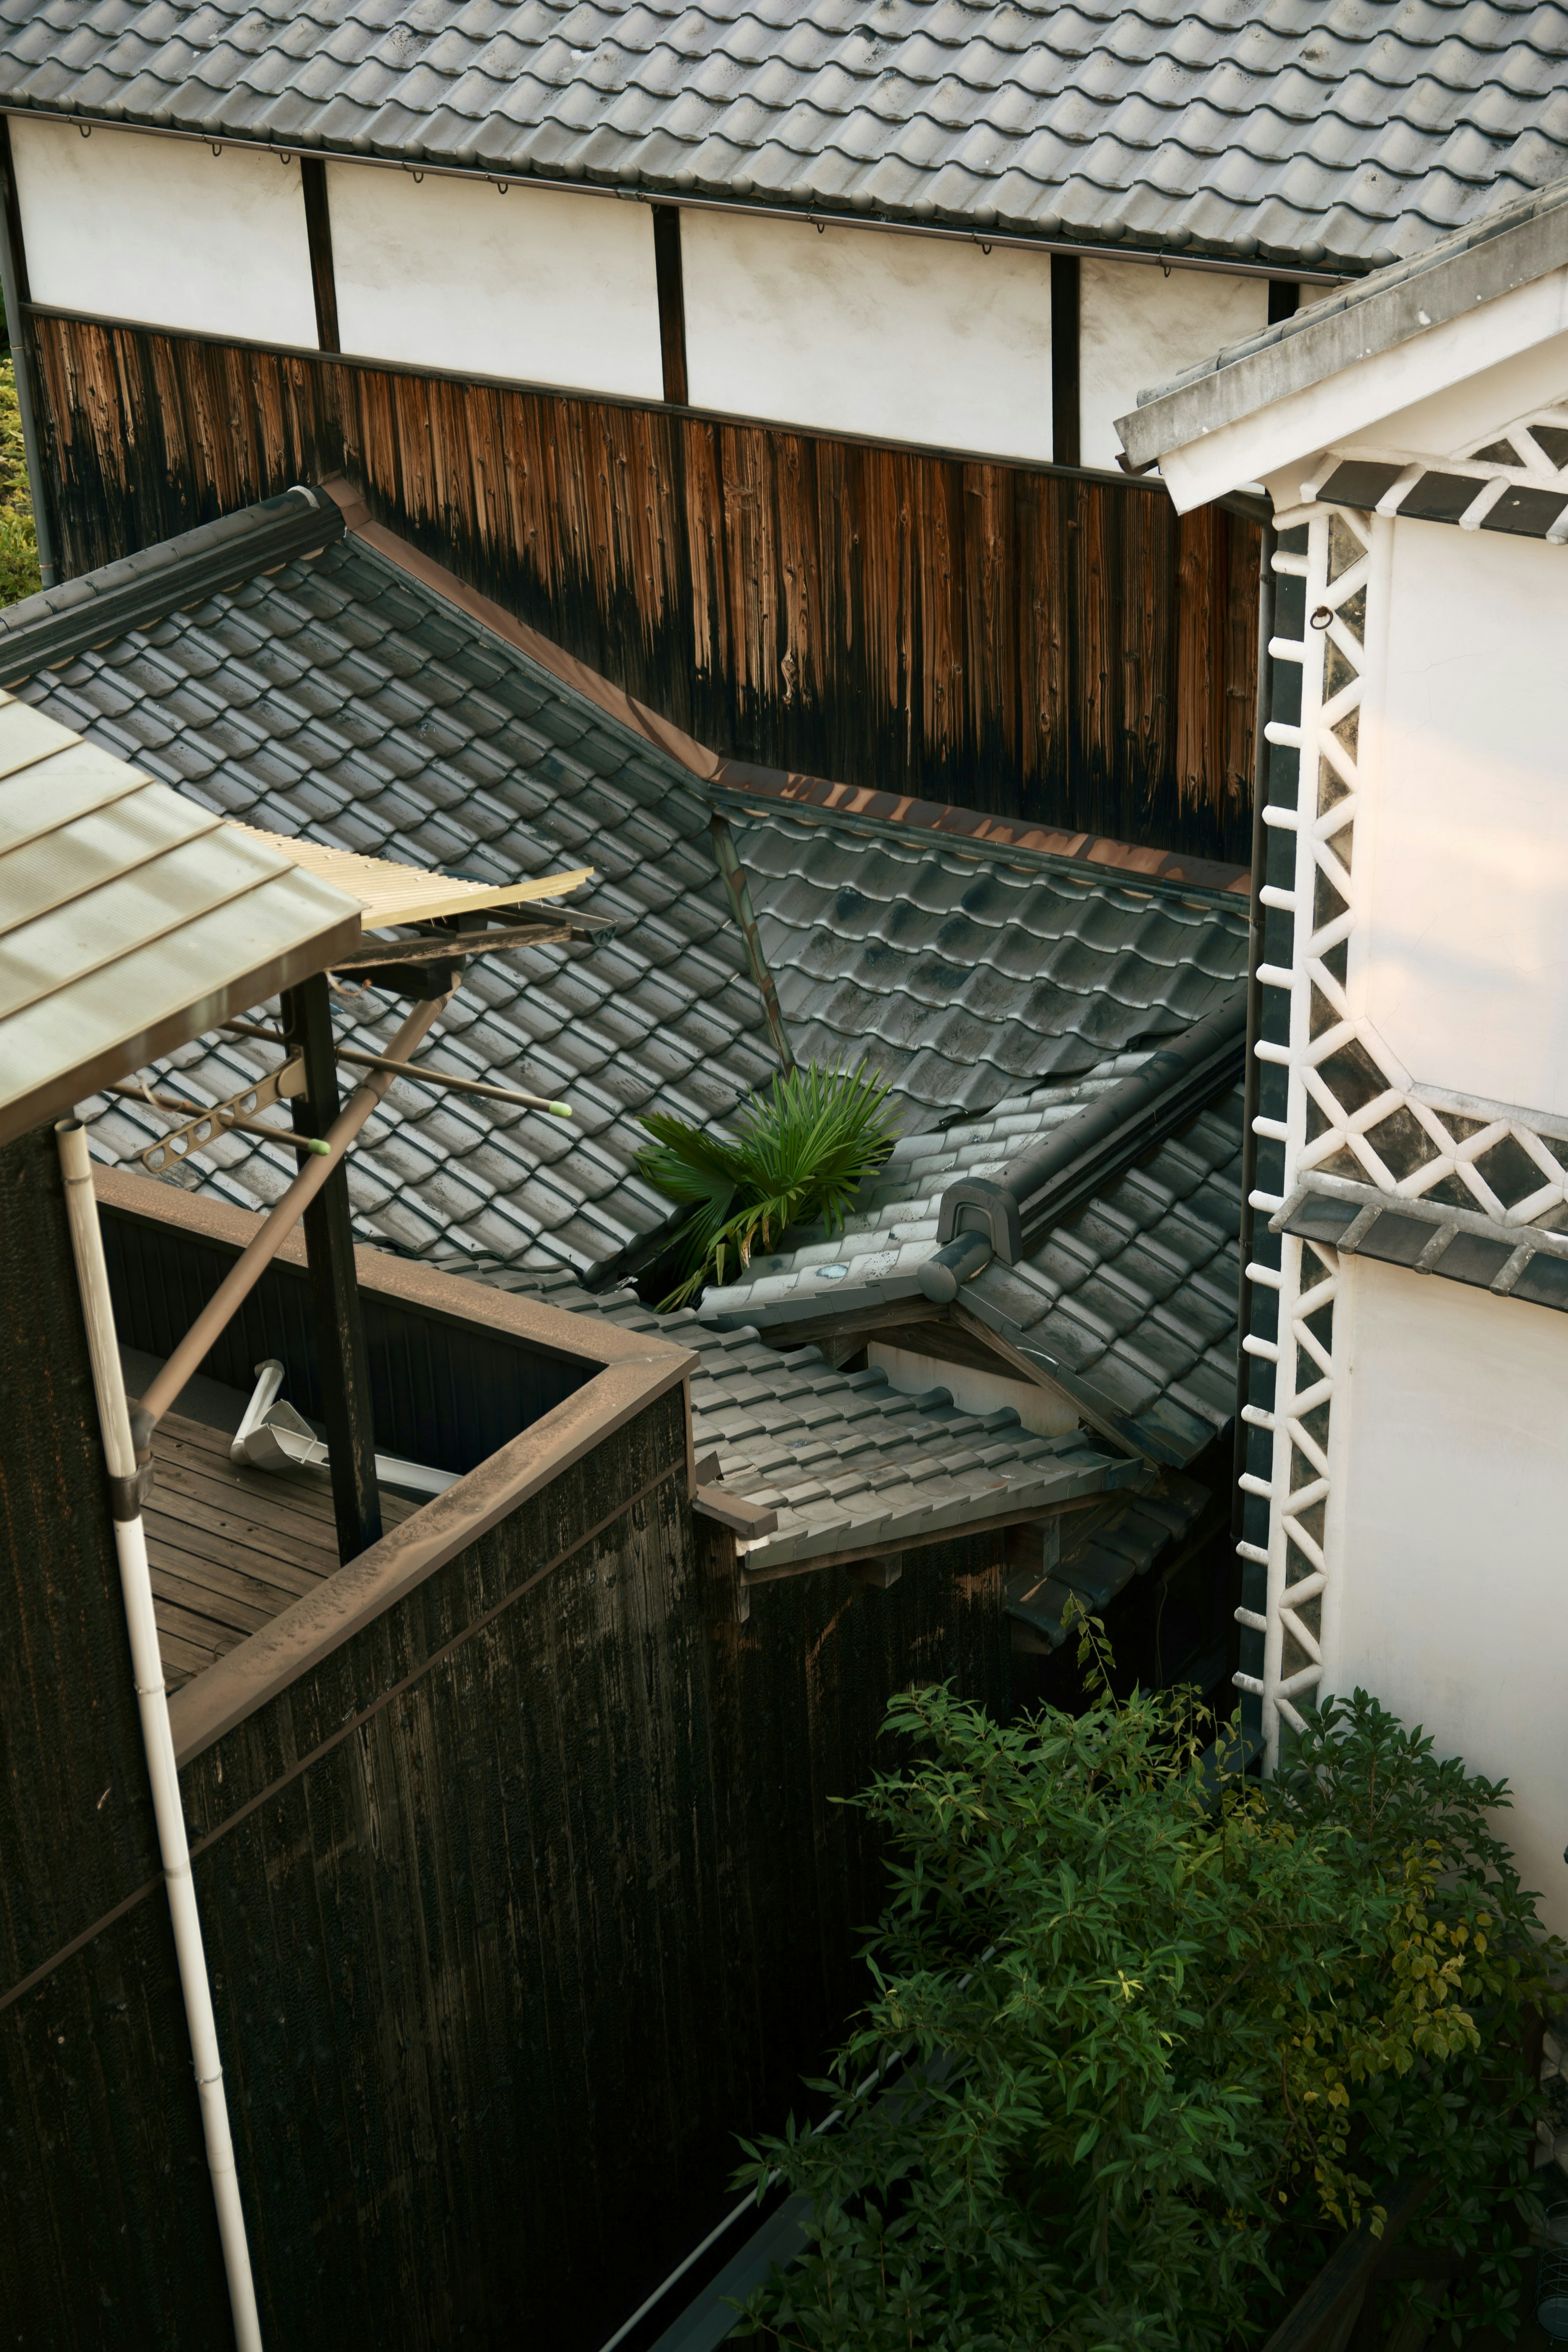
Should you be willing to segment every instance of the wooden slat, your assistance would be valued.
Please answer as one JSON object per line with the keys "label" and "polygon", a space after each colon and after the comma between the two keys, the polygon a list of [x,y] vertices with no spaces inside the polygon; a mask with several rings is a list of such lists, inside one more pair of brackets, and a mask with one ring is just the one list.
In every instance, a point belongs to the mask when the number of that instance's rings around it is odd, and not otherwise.
{"label": "wooden slat", "polygon": [[174,1604],[154,1597],[154,1614],[161,1639],[165,1633],[184,1642],[192,1650],[206,1652],[206,1663],[237,1644],[243,1636],[237,1634],[230,1635],[209,1621]]}
{"label": "wooden slat", "polygon": [[[171,1414],[161,1423],[154,1442],[155,1462],[168,1461],[191,1474],[205,1477],[231,1491],[233,1507],[247,1508],[254,1504],[263,1519],[270,1519],[279,1500],[289,1512],[331,1526],[333,1512],[330,1476],[324,1468],[310,1465],[276,1472],[234,1463],[229,1452],[230,1438],[226,1433]],[[395,1524],[420,1505],[382,1488],[384,1523]]]}
{"label": "wooden slat", "polygon": [[159,1643],[161,1657],[166,1679],[172,1688],[190,1680],[215,1662],[215,1654],[205,1646],[198,1646],[181,1638],[171,1631],[159,1625]]}
{"label": "wooden slat", "polygon": [[275,1607],[258,1607],[216,1589],[210,1580],[223,1573],[212,1563],[193,1563],[199,1572],[196,1578],[179,1577],[159,1564],[150,1564],[151,1585],[156,1600],[177,1605],[198,1619],[242,1637],[268,1623],[278,1612]]}
{"label": "wooden slat", "polygon": [[150,1559],[176,1574],[204,1580],[209,1572],[237,1580],[233,1589],[239,1598],[252,1597],[272,1615],[320,1585],[333,1570],[332,1563],[316,1567],[277,1559],[208,1533],[202,1526],[187,1527],[167,1520],[156,1525],[150,1514],[146,1525]]}
{"label": "wooden slat", "polygon": [[[229,1457],[227,1433],[179,1415],[168,1415],[154,1436],[154,1484],[145,1514],[149,1559],[165,1675],[173,1681],[188,1679],[336,1571],[339,1563],[330,1479],[325,1470],[310,1467],[275,1474],[237,1465]],[[383,1492],[383,1521],[395,1526],[419,1505]]]}
{"label": "wooden slat", "polygon": [[165,1465],[149,1500],[145,1519],[162,1538],[179,1548],[210,1552],[215,1547],[247,1551],[258,1564],[253,1572],[265,1575],[274,1567],[289,1573],[300,1572],[317,1578],[332,1572],[340,1562],[328,1535],[307,1538],[293,1531],[279,1530],[262,1505],[237,1512],[226,1508],[219,1496],[185,1473],[178,1474],[184,1486],[176,1486],[174,1475]]}
{"label": "wooden slat", "polygon": [[237,1493],[224,1482],[205,1474],[198,1465],[161,1460],[156,1463],[153,1494],[160,1509],[190,1522],[193,1515],[186,1510],[174,1511],[174,1498],[199,1505],[216,1530],[281,1558],[299,1558],[301,1547],[308,1555],[326,1556],[335,1567],[337,1555],[331,1522],[324,1514],[297,1512],[284,1495],[264,1500],[247,1493]]}

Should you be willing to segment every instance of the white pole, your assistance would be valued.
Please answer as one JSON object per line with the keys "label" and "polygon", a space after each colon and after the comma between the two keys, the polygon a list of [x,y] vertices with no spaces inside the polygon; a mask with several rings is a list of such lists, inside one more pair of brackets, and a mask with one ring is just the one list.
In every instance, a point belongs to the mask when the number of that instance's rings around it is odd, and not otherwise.
{"label": "white pole", "polygon": [[169,1718],[136,1477],[136,1461],[110,1303],[85,1130],[75,1119],[57,1124],[69,1225],[109,1474],[115,1537],[138,1702],[225,2264],[237,2352],[261,2352],[261,2336]]}

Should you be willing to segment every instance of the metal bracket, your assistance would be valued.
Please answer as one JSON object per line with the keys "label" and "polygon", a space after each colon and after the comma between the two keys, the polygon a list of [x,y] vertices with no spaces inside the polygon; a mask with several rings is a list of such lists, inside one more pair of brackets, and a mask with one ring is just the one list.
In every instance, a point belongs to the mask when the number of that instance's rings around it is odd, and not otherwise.
{"label": "metal bracket", "polygon": [[[168,1167],[237,1125],[249,1126],[263,1109],[305,1093],[303,1054],[293,1055],[260,1080],[184,1123],[140,1154],[141,1163],[155,1175]],[[262,1129],[282,1143],[295,1140],[283,1130]]]}

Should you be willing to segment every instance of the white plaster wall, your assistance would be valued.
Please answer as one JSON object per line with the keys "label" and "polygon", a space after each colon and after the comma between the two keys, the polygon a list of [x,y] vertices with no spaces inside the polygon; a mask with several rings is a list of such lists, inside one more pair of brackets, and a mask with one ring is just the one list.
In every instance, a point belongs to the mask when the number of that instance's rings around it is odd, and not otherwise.
{"label": "white plaster wall", "polygon": [[902,1393],[917,1395],[934,1387],[947,1388],[956,1407],[979,1415],[1008,1405],[1017,1412],[1023,1427],[1036,1435],[1053,1436],[1069,1433],[1078,1428],[1079,1417],[1076,1403],[1058,1388],[1009,1378],[872,1340],[868,1346],[868,1363],[884,1370],[890,1385]]}
{"label": "white plaster wall", "polygon": [[1168,278],[1160,267],[1085,258],[1080,265],[1080,453],[1083,465],[1115,469],[1121,445],[1114,421],[1136,406],[1139,395],[1227,344],[1268,324],[1268,280],[1206,271],[1173,269]]}
{"label": "white plaster wall", "polygon": [[1414,520],[1395,520],[1378,774],[1356,832],[1372,851],[1361,942],[1367,1015],[1416,1080],[1540,1111],[1568,1114],[1568,551],[1531,541]]}
{"label": "white plaster wall", "polygon": [[11,135],[31,296],[41,304],[90,315],[311,349],[318,341],[299,165],[227,147],[215,156],[208,144],[97,128],[84,140],[75,126],[13,118]]}
{"label": "white plaster wall", "polygon": [[651,209],[647,205],[511,184],[504,195],[495,185],[330,163],[327,172],[341,342],[347,353],[419,366],[659,400],[663,390]]}
{"label": "white plaster wall", "polygon": [[1051,457],[1050,265],[1046,254],[870,231],[692,211],[682,216],[682,257],[689,393],[695,405],[835,431],[1044,460]]}
{"label": "white plaster wall", "polygon": [[1496,1824],[1521,1859],[1526,1884],[1543,1893],[1542,1917],[1556,1933],[1568,1932],[1568,1448],[1563,1440],[1568,1382],[1568,1316],[1360,1259],[1346,1262],[1336,1318],[1350,1314],[1334,1412],[1349,1420],[1336,1486],[1342,1591],[1338,1654],[1326,1662],[1333,1688],[1366,1687],[1406,1722],[1433,1733],[1439,1756],[1460,1754],[1470,1769],[1511,1782],[1515,1805]]}

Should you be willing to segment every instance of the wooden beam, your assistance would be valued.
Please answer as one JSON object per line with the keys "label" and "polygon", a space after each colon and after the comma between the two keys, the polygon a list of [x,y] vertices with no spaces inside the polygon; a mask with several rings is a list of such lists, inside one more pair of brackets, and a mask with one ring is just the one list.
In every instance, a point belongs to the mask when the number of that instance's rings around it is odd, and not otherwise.
{"label": "wooden beam", "polygon": [[[880,1544],[867,1545],[864,1541],[839,1550],[768,1568],[751,1569],[742,1558],[742,1580],[750,1588],[834,1568],[851,1568],[921,1551],[936,1545],[970,1538],[1002,1534],[1012,1528],[1041,1522],[1109,1500],[1103,1492],[1000,1514],[980,1520],[959,1524],[921,1536],[895,1538]],[[1130,1495],[1142,1490],[1133,1484],[1111,1491]]]}
{"label": "wooden beam", "polygon": [[852,1579],[873,1590],[889,1590],[900,1580],[903,1570],[902,1549],[882,1555],[865,1558],[850,1563],[847,1571]]}
{"label": "wooden beam", "polygon": [[675,205],[657,205],[652,207],[656,274],[663,377],[663,396],[667,403],[685,406],[689,398],[679,209]]}
{"label": "wooden beam", "polygon": [[1080,263],[1077,255],[1052,254],[1051,269],[1052,460],[1054,464],[1078,467],[1081,444],[1079,375],[1080,326]]}
{"label": "wooden beam", "polygon": [[[984,1339],[953,1322],[948,1308],[942,1308],[932,1320],[877,1329],[873,1336],[879,1343],[938,1360],[960,1369],[978,1370],[1001,1378],[1016,1378],[1016,1366]],[[1033,1378],[1026,1384],[1038,1386],[1040,1381]]]}
{"label": "wooden beam", "polygon": [[300,162],[320,351],[337,354],[341,349],[325,160],[320,157],[301,156]]}
{"label": "wooden beam", "polygon": [[963,1307],[962,1291],[952,1314],[959,1326],[988,1339],[996,1355],[1005,1363],[1015,1367],[1019,1376],[1039,1387],[1058,1387],[1076,1409],[1082,1422],[1105,1441],[1108,1446],[1125,1455],[1148,1460],[1118,1428],[1065,1379],[1055,1380]]}
{"label": "wooden beam", "polygon": [[879,1335],[885,1329],[940,1318],[946,1311],[941,1305],[927,1304],[917,1297],[847,1315],[842,1309],[834,1316],[825,1299],[824,1313],[787,1323],[763,1327],[760,1335],[766,1344],[784,1353],[799,1346],[815,1343],[823,1335],[835,1337],[858,1335],[862,1341],[868,1336]]}
{"label": "wooden beam", "polygon": [[[331,1468],[340,1560],[346,1563],[381,1538],[383,1527],[375,1464],[368,1358],[356,1276],[345,1162],[340,1162],[303,1216],[320,1381]],[[304,1052],[305,1092],[290,1100],[294,1132],[300,1137],[325,1136],[340,1108],[328,985],[324,975],[317,974],[282,994],[283,1029],[289,1047]]]}

